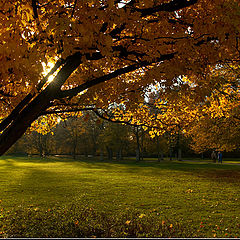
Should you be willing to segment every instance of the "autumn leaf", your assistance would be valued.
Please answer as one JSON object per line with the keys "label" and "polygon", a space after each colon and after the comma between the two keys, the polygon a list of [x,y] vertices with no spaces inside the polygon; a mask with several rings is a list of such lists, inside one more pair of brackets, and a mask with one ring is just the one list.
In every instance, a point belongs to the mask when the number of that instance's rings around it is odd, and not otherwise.
{"label": "autumn leaf", "polygon": [[131,221],[129,220],[128,220],[124,223],[127,225],[129,225]]}
{"label": "autumn leaf", "polygon": [[139,215],[139,218],[142,218],[146,216],[146,215],[142,213],[142,214]]}

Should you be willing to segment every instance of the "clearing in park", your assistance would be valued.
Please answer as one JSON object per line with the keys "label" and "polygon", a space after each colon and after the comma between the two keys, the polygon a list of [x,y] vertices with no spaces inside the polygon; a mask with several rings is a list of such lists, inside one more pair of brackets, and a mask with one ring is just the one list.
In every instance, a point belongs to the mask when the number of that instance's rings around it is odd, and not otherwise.
{"label": "clearing in park", "polygon": [[44,159],[38,158],[16,157],[5,156],[1,158],[0,164],[1,194],[1,222],[0,229],[2,237],[240,237],[239,209],[240,205],[239,197],[240,191],[240,166],[236,164],[225,164],[221,165],[205,162],[190,162],[165,161],[161,163],[153,162],[146,162],[138,163],[125,161],[121,163],[111,162],[101,162],[94,160],[82,161],[65,158],[50,158]]}

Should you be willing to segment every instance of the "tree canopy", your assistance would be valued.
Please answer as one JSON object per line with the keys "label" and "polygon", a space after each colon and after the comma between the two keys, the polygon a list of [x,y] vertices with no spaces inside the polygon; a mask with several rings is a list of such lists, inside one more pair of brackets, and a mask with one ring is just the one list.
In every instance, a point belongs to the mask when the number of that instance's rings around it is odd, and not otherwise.
{"label": "tree canopy", "polygon": [[[237,70],[239,61],[240,6],[238,0],[105,0],[101,1],[95,0],[88,1],[78,0],[22,0],[14,1],[2,0],[0,4],[0,57],[1,61],[0,76],[0,155],[6,152],[24,133],[37,118],[50,112],[76,111],[87,108],[102,109],[107,109],[110,103],[123,104],[127,110],[134,112],[143,112],[145,108],[139,109],[152,85],[161,89],[159,99],[178,99],[179,95],[184,96],[181,101],[186,103],[197,102],[201,104],[213,91],[226,83],[232,90],[235,85],[235,89],[239,94],[239,82],[236,82],[237,77],[229,79],[225,77],[226,82],[222,82],[221,77],[211,77],[215,69],[221,69],[228,64]],[[183,105],[179,104],[179,110],[184,111]],[[170,115],[175,112],[168,110]]]}

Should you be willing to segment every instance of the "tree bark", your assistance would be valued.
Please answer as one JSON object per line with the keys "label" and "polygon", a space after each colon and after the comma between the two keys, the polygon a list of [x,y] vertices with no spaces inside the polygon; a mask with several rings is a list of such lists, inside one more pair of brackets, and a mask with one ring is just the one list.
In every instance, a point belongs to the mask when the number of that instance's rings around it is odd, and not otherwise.
{"label": "tree bark", "polygon": [[40,113],[44,111],[51,105],[51,101],[55,99],[61,88],[61,87],[65,82],[74,70],[78,67],[81,62],[81,58],[79,54],[75,54],[68,58],[68,60],[51,83],[48,86],[48,87],[41,92],[29,103],[14,117],[14,121],[10,124],[7,127],[3,132],[0,137],[0,156],[6,152],[26,131],[29,126],[42,114]]}
{"label": "tree bark", "polygon": [[50,102],[50,97],[49,93],[42,92],[42,93],[37,96],[18,116],[12,123],[2,134],[0,138],[0,156],[6,152],[25,132],[32,122],[38,118],[40,112],[44,110],[49,106]]}

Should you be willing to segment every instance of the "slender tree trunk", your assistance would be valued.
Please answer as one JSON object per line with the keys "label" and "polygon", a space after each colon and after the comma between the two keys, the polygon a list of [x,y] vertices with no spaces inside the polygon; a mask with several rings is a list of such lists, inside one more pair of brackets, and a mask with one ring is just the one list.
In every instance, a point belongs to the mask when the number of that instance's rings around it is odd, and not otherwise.
{"label": "slender tree trunk", "polygon": [[144,159],[144,155],[143,157],[144,151],[144,133],[142,128],[141,142],[141,159],[143,162]]}
{"label": "slender tree trunk", "polygon": [[97,148],[94,142],[93,144],[92,153],[93,157],[96,156]]}
{"label": "slender tree trunk", "polygon": [[97,140],[95,128],[92,133],[92,138],[91,136],[92,140],[93,147],[92,150],[92,155],[95,156],[96,156],[96,153],[98,149]]}
{"label": "slender tree trunk", "polygon": [[172,149],[170,148],[169,156],[171,161],[172,161]]}
{"label": "slender tree trunk", "polygon": [[107,150],[108,156],[108,160],[112,161],[113,159],[113,153],[111,148],[107,146],[106,148]]}
{"label": "slender tree trunk", "polygon": [[41,134],[38,134],[38,148],[39,154],[42,159],[43,156],[43,151],[42,138]]}
{"label": "slender tree trunk", "polygon": [[181,161],[182,159],[182,152],[181,148],[178,148],[178,160]]}
{"label": "slender tree trunk", "polygon": [[103,161],[104,159],[103,154],[103,150],[101,148],[100,153],[100,160]]}
{"label": "slender tree trunk", "polygon": [[118,161],[122,160],[122,147],[121,147],[117,150],[116,157],[117,162]]}
{"label": "slender tree trunk", "polygon": [[177,136],[176,150],[177,160],[181,160],[181,155],[180,140],[180,131],[179,129]]}
{"label": "slender tree trunk", "polygon": [[123,160],[122,151],[122,146],[119,151],[119,159],[122,160]]}
{"label": "slender tree trunk", "polygon": [[76,159],[76,153],[77,145],[78,137],[76,132],[75,134],[73,144],[73,151],[72,156],[73,154],[73,159]]}
{"label": "slender tree trunk", "polygon": [[159,163],[162,159],[163,161],[163,152],[160,148],[159,136],[157,136],[157,151],[158,161]]}
{"label": "slender tree trunk", "polygon": [[119,151],[117,149],[116,154],[116,161],[117,161],[121,160],[119,158]]}
{"label": "slender tree trunk", "polygon": [[136,154],[136,161],[139,162],[140,160],[140,147],[139,134],[139,130],[137,126],[136,128],[136,133],[135,131],[137,145]]}
{"label": "slender tree trunk", "polygon": [[162,161],[164,159],[163,155],[163,151],[159,149],[158,152],[158,162]]}

